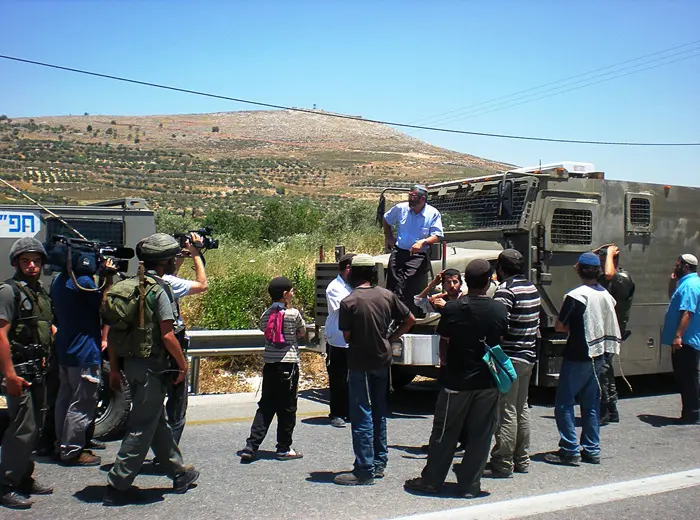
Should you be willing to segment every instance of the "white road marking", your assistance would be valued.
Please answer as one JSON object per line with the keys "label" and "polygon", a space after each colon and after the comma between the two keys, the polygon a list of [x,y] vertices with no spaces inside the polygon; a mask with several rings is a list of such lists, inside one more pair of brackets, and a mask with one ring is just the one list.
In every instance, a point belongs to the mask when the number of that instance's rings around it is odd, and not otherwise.
{"label": "white road marking", "polygon": [[510,500],[454,509],[402,517],[396,520],[504,520],[520,518],[532,515],[568,510],[585,506],[622,500],[635,497],[651,495],[673,491],[700,485],[700,468],[691,470],[621,482]]}

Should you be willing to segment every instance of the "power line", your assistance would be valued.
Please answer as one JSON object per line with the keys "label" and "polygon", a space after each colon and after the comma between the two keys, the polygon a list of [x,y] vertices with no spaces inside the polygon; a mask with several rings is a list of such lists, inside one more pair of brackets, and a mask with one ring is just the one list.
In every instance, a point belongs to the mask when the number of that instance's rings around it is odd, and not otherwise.
{"label": "power line", "polygon": [[[668,48],[648,54],[582,73],[565,78],[501,96],[435,115],[409,122],[413,124],[421,123],[425,124],[429,123],[434,124],[441,121],[441,116],[467,111],[474,108],[530,92],[536,91],[548,86],[555,85],[586,76],[623,65],[668,52],[700,43],[700,39],[691,42]],[[562,88],[566,87],[562,84]]]}
{"label": "power line", "polygon": [[[502,110],[569,92],[616,79],[624,77],[700,56],[700,53],[690,55],[664,62],[651,66],[633,70],[623,74],[616,73],[626,70],[631,67],[621,69],[617,71],[587,78],[585,81],[597,79],[597,81],[591,81],[582,85],[576,86],[580,82],[576,82],[563,86],[545,90],[537,93],[516,98],[489,106],[483,107],[465,115],[454,116],[439,122],[442,124],[452,123]],[[636,65],[631,68],[652,63],[659,59]],[[602,79],[598,79],[612,74],[618,74],[608,78]],[[685,51],[667,57],[672,57],[678,54],[683,54],[690,51]],[[700,51],[700,47],[691,50],[694,51]],[[545,95],[540,95],[548,92],[553,92]],[[573,86],[570,88],[565,88],[568,86]]]}
{"label": "power line", "polygon": [[287,106],[220,95],[127,78],[105,74],[15,57],[0,54],[0,58],[8,60],[86,75],[178,92],[269,108],[280,109],[321,116],[387,125],[391,126],[424,130],[455,134],[508,139],[546,142],[617,146],[646,146],[650,147],[669,146],[700,146],[700,142],[674,143],[626,142],[562,139],[513,135],[450,129],[416,125],[381,120],[361,118],[346,115],[323,112]]}

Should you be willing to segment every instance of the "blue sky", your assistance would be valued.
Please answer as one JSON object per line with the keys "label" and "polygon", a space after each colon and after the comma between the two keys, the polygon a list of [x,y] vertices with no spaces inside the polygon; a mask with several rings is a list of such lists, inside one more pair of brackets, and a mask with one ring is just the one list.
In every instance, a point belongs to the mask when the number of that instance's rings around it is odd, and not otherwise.
{"label": "blue sky", "polygon": [[[485,132],[593,140],[671,142],[700,142],[700,56],[577,90],[466,119],[436,115],[700,39],[700,2],[694,1],[457,1],[405,2],[377,1],[198,2],[117,0],[109,2],[57,0],[53,2],[0,0],[0,54],[35,60],[236,97],[300,107],[310,107],[400,122],[426,121],[437,126]],[[123,115],[251,110],[251,106],[154,89],[0,60],[0,114],[16,117],[91,113]],[[700,186],[700,148],[630,148],[556,144],[450,135],[424,131],[412,135],[439,146],[519,165],[569,160],[592,161],[610,178]],[[700,43],[667,54],[700,48]],[[700,53],[696,51],[675,56],[669,60]]]}

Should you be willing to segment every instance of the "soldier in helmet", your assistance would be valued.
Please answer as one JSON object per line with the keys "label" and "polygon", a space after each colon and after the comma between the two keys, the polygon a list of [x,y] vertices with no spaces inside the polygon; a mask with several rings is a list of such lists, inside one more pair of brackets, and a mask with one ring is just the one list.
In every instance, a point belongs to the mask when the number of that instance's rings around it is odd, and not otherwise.
{"label": "soldier in helmet", "polygon": [[16,241],[10,249],[10,262],[16,269],[15,275],[0,286],[0,373],[3,389],[6,394],[10,423],[3,437],[0,452],[0,503],[6,507],[16,509],[29,509],[33,502],[26,495],[47,495],[53,493],[53,489],[39,484],[33,477],[34,464],[31,460],[31,455],[42,421],[42,411],[44,400],[43,371],[51,344],[53,316],[51,302],[39,279],[47,256],[43,244],[34,238],[26,237]]}
{"label": "soldier in helmet", "polygon": [[[131,389],[132,406],[127,423],[127,431],[113,466],[108,475],[108,485],[102,504],[110,506],[142,501],[137,490],[131,486],[141,467],[151,447],[157,459],[162,462],[163,468],[173,480],[173,492],[185,493],[200,475],[192,466],[185,467],[180,450],[165,419],[164,402],[167,384],[171,379],[175,385],[184,381],[187,364],[173,327],[179,316],[178,308],[170,287],[161,277],[174,272],[175,258],[180,251],[179,243],[171,235],[156,233],[139,242],[135,250],[146,270],[145,278],[155,287],[146,299],[146,303],[152,310],[153,344],[147,356],[131,352],[119,359],[120,345],[115,344],[112,326],[108,336],[108,347],[110,362],[110,385],[117,388],[121,385],[122,375],[119,368],[123,360],[123,372]],[[120,284],[127,284],[128,279],[114,284],[112,291],[117,291]],[[171,368],[171,359],[175,361],[177,369]],[[106,305],[110,304],[108,292]]]}

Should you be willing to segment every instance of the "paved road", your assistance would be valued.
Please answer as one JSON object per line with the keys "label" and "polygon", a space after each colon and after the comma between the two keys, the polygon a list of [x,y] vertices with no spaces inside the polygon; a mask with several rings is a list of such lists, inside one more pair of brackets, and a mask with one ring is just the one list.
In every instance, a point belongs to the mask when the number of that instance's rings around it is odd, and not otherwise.
{"label": "paved road", "polygon": [[[255,408],[254,399],[248,395],[193,397],[182,447],[187,462],[194,462],[202,472],[198,487],[181,496],[168,493],[171,483],[165,476],[141,475],[135,483],[148,491],[152,504],[120,508],[119,519],[181,518],[198,519],[239,518],[313,519],[344,518],[392,518],[492,503],[506,504],[515,499],[582,489],[700,468],[700,427],[666,425],[666,418],[679,415],[680,404],[678,395],[647,395],[623,400],[620,404],[622,423],[602,428],[603,461],[600,466],[583,465],[579,468],[557,467],[541,462],[541,454],[556,448],[558,438],[551,407],[541,403],[532,408],[532,473],[507,480],[483,480],[483,487],[492,493],[487,497],[471,502],[452,497],[418,497],[402,491],[403,480],[419,475],[425,461],[417,448],[428,440],[436,389],[431,385],[423,385],[407,390],[394,399],[389,425],[390,459],[386,478],[371,487],[349,488],[333,485],[332,478],[338,472],[350,470],[353,458],[349,428],[338,430],[327,425],[325,395],[308,391],[300,401],[299,423],[295,432],[295,445],[305,453],[304,459],[281,463],[271,458],[274,451],[274,435],[266,440],[261,449],[261,459],[250,465],[241,465],[234,452],[243,446]],[[0,509],[2,520],[34,518],[91,519],[106,513],[101,504],[106,468],[65,468],[43,461],[36,471],[41,481],[55,484],[56,495],[37,498],[34,508],[26,513]],[[665,489],[663,494],[642,493],[641,497],[594,505],[567,511],[565,518],[626,518],[695,517],[698,510],[698,489]],[[112,442],[102,454],[106,464],[112,462],[119,443]],[[533,517],[544,520],[556,518],[552,512]],[[575,493],[595,497],[597,490]],[[700,472],[695,473],[693,484],[700,484]],[[464,511],[454,518],[470,518]],[[499,514],[479,518],[500,518]]]}

